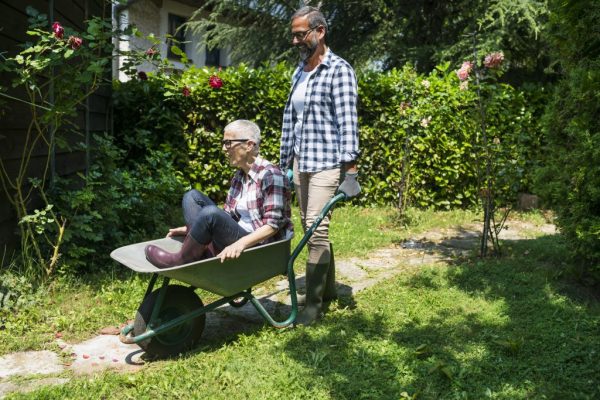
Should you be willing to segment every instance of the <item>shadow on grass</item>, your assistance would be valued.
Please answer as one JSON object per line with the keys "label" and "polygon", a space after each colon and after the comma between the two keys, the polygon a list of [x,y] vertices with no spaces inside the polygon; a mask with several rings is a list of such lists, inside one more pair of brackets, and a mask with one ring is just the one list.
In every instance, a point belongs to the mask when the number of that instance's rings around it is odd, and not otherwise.
{"label": "shadow on grass", "polygon": [[414,275],[400,276],[364,293],[356,310],[332,314],[321,324],[312,328],[303,328],[287,342],[286,351],[289,356],[306,366],[312,376],[308,384],[327,387],[332,398],[370,398],[395,399],[415,395],[421,398],[511,398],[585,399],[600,398],[600,307],[593,297],[581,295],[574,284],[565,280],[559,271],[564,270],[564,247],[557,236],[545,236],[534,240],[505,241],[506,256],[499,259],[459,259],[447,268],[428,268]]}

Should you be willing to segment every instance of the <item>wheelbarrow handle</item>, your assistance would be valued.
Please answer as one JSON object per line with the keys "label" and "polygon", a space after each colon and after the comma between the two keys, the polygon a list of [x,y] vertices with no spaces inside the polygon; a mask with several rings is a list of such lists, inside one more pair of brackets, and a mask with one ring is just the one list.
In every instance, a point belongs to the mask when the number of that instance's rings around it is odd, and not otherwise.
{"label": "wheelbarrow handle", "polygon": [[328,201],[328,202],[323,208],[310,228],[306,232],[301,240],[294,250],[288,262],[288,270],[293,269],[293,265],[295,260],[303,249],[314,232],[318,227],[322,221],[329,212],[334,205],[339,202],[347,199],[347,195],[341,192]]}

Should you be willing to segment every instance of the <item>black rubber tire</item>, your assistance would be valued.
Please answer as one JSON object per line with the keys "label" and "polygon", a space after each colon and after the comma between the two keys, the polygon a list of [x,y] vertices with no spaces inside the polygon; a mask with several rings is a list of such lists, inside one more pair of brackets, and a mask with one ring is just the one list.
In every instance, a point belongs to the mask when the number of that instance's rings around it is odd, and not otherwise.
{"label": "black rubber tire", "polygon": [[[182,353],[192,348],[201,336],[205,327],[206,315],[201,315],[161,334],[137,343],[150,357],[164,358]],[[203,307],[203,303],[192,288],[178,285],[169,285],[155,324],[159,326],[182,315]],[[143,334],[146,330],[160,289],[156,289],[146,297],[138,309],[134,323],[133,335],[137,336]]]}

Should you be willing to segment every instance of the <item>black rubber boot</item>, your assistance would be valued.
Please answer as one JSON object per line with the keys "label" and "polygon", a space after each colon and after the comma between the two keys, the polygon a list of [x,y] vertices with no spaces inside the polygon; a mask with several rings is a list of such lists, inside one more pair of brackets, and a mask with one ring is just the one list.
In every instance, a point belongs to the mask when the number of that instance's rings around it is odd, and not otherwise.
{"label": "black rubber boot", "polygon": [[322,316],[323,302],[323,294],[325,289],[329,264],[307,264],[306,279],[306,300],[304,308],[299,313],[295,323],[298,325],[309,325],[320,319]]}
{"label": "black rubber boot", "polygon": [[146,259],[158,268],[168,268],[193,262],[204,258],[204,254],[207,246],[199,243],[188,233],[185,238],[180,251],[176,253],[172,253],[165,251],[157,246],[151,245],[146,246],[145,251]]}
{"label": "black rubber boot", "polygon": [[335,278],[335,263],[333,247],[330,242],[330,261],[323,297],[323,302],[330,302],[335,300],[338,298],[336,285]]}
{"label": "black rubber boot", "polygon": [[[330,262],[326,280],[325,287],[323,295],[323,302],[328,303],[337,299],[338,298],[336,285],[335,280],[335,264],[333,248],[332,244],[330,242]],[[306,295],[297,295],[297,304],[303,307],[306,303]]]}

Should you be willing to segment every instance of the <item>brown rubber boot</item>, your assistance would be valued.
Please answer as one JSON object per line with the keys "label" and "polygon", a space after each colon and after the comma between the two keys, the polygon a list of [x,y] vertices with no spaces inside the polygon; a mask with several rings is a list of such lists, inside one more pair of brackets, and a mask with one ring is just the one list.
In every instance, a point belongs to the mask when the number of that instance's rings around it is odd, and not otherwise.
{"label": "brown rubber boot", "polygon": [[145,251],[146,259],[155,266],[159,268],[168,268],[193,262],[204,258],[204,254],[206,249],[206,245],[200,244],[189,234],[185,238],[182,247],[180,251],[176,253],[172,253],[165,251],[157,246],[151,245],[146,246]]}

